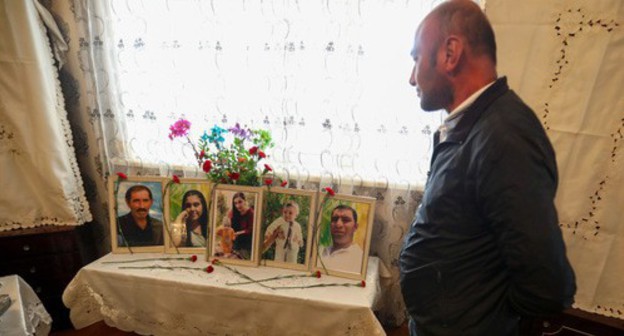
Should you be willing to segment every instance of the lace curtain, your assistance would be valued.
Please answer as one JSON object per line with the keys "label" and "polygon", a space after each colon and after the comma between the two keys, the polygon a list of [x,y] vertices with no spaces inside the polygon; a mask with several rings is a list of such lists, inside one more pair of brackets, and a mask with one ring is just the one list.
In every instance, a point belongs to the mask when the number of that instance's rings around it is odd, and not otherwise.
{"label": "lace curtain", "polygon": [[239,124],[270,130],[277,144],[270,153],[270,161],[280,175],[300,181],[322,178],[324,183],[361,185],[376,181],[380,185],[397,184],[412,187],[423,182],[428,167],[431,142],[431,131],[440,121],[440,113],[422,113],[413,89],[407,83],[413,62],[409,55],[416,23],[431,8],[432,2],[327,1],[323,2],[295,1],[151,1],[147,3],[123,0],[106,2],[84,1],[90,36],[81,40],[79,52],[82,66],[90,69],[97,98],[89,108],[91,118],[101,123],[103,146],[109,159],[108,168],[130,166],[139,168],[160,167],[162,175],[187,167],[186,175],[198,174],[191,147],[167,139],[168,126],[182,116],[192,122],[192,137],[196,138],[215,124],[225,128]]}
{"label": "lace curtain", "polygon": [[[62,48],[67,48],[50,13],[36,1],[0,1],[0,191],[0,231],[30,228],[45,225],[80,225],[92,219],[74,152],[73,139],[58,79],[57,61],[53,56]],[[60,43],[51,45],[48,36]]]}

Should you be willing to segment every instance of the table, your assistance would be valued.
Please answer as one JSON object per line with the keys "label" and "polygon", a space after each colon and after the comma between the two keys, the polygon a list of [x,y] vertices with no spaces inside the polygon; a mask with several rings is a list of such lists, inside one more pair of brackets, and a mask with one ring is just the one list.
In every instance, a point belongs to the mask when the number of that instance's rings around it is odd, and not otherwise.
{"label": "table", "polygon": [[[241,276],[222,266],[216,265],[212,273],[201,271],[211,263],[203,261],[192,262],[187,260],[144,260],[150,258],[154,259],[184,257],[188,256],[152,253],[129,255],[109,254],[81,269],[65,290],[62,300],[70,310],[70,317],[75,327],[79,329],[102,320],[109,325],[125,331],[132,331],[140,334],[169,335],[272,335],[280,334],[297,335],[386,335],[373,313],[373,308],[380,291],[378,277],[379,259],[370,257],[365,288],[357,281],[322,275],[320,279],[312,276],[281,279],[262,283],[273,287],[348,284],[353,286],[335,286],[294,289],[269,289],[258,283],[234,286],[227,284],[245,281]],[[309,275],[309,273],[260,266],[256,267],[228,266],[256,280],[282,275]],[[112,264],[109,262],[124,262],[137,259],[144,261]],[[140,269],[124,269],[123,266],[144,267]],[[182,269],[178,267],[189,267],[198,269]],[[152,268],[169,267],[174,269]]]}
{"label": "table", "polygon": [[20,277],[15,275],[0,277],[0,295],[7,294],[11,300],[11,304],[8,309],[0,317],[0,335],[6,336],[39,335],[48,335],[51,329],[52,319],[31,287]]}

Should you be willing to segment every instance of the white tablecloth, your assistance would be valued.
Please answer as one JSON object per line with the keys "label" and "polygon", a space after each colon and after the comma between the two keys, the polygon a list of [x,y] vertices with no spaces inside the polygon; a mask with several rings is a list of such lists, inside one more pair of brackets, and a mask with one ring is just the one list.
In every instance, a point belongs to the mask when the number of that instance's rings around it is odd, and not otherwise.
{"label": "white tablecloth", "polygon": [[[151,258],[169,258],[175,255],[151,254],[117,255],[110,254],[81,269],[65,290],[63,300],[66,306],[71,309],[71,319],[75,327],[79,329],[102,320],[109,325],[125,331],[133,331],[140,334],[169,335],[311,335],[385,335],[372,310],[379,292],[378,270],[380,260],[370,257],[365,287],[351,286],[306,288],[302,289],[269,289],[256,284],[230,286],[225,283],[244,281],[240,276],[221,266],[215,266],[213,273],[183,269],[121,269],[120,266],[170,266],[205,267],[210,264],[202,261],[194,262],[179,260],[144,261],[126,264],[108,264],[104,262]],[[358,281],[326,276],[319,278],[311,277],[283,279],[264,283],[270,286],[306,286],[319,284],[342,283],[358,284]],[[264,267],[247,267],[235,266],[236,269],[254,279],[258,279],[287,274],[304,274],[296,271]]]}
{"label": "white tablecloth", "polygon": [[39,299],[30,286],[20,277],[15,274],[10,276],[0,277],[0,295],[5,294],[9,295],[11,302],[10,306],[0,317],[0,335],[5,336],[44,335],[48,335],[51,328],[52,320]]}

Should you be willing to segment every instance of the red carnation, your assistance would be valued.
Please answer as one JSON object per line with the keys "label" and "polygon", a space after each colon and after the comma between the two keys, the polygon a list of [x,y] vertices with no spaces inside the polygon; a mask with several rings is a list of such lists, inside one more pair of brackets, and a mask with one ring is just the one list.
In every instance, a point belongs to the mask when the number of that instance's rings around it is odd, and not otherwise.
{"label": "red carnation", "polygon": [[261,158],[266,158],[266,154],[262,151],[258,151],[258,156]]}
{"label": "red carnation", "polygon": [[205,152],[206,151],[202,150],[201,151],[199,154],[199,159],[203,159],[205,156]]}
{"label": "red carnation", "polygon": [[214,271],[214,267],[212,265],[208,265],[205,270],[208,273],[212,273]]}
{"label": "red carnation", "polygon": [[268,164],[264,164],[265,170],[269,172],[273,170],[272,167],[271,168]]}
{"label": "red carnation", "polygon": [[366,287],[366,281],[364,280],[362,280],[360,284],[361,287]]}
{"label": "red carnation", "polygon": [[330,187],[326,187],[325,189],[327,193],[331,196],[335,196],[335,191]]}
{"label": "red carnation", "polygon": [[192,262],[196,262],[198,258],[197,257],[196,255],[193,255],[188,259]]}
{"label": "red carnation", "polygon": [[258,151],[258,147],[256,146],[254,146],[250,148],[249,151],[250,155],[255,155]]}
{"label": "red carnation", "polygon": [[239,179],[240,177],[240,173],[234,172],[235,173],[230,173],[229,176],[231,179],[235,181]]}
{"label": "red carnation", "polygon": [[273,181],[272,179],[265,179],[265,182],[264,180],[265,185],[269,186],[272,185]]}
{"label": "red carnation", "polygon": [[315,274],[316,278],[321,278],[321,272],[317,270]]}
{"label": "red carnation", "polygon": [[127,175],[121,172],[117,172],[116,175],[120,178],[118,179],[125,180],[128,178]]}
{"label": "red carnation", "polygon": [[216,265],[219,264],[219,260],[215,258],[215,259],[212,260],[211,263]]}
{"label": "red carnation", "polygon": [[281,187],[285,187],[288,183],[288,181],[283,181],[280,185]]}
{"label": "red carnation", "polygon": [[178,176],[177,175],[173,175],[172,179],[174,183],[179,184],[180,182],[180,180]]}
{"label": "red carnation", "polygon": [[212,162],[210,160],[206,160],[203,164],[202,168],[204,172],[209,173],[212,167]]}

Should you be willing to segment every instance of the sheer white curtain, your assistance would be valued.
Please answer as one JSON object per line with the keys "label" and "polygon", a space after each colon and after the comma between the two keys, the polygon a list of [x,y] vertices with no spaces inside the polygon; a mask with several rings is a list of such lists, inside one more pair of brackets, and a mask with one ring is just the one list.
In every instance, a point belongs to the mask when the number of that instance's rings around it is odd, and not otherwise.
{"label": "sheer white curtain", "polygon": [[80,44],[85,66],[93,67],[95,103],[92,114],[103,127],[103,144],[110,160],[108,169],[117,166],[160,167],[161,173],[166,175],[172,168],[193,167],[187,174],[196,175],[191,148],[168,139],[168,126],[182,116],[193,123],[191,134],[196,138],[215,124],[225,128],[239,124],[271,130],[276,144],[270,154],[270,161],[279,172],[290,179],[305,182],[314,176],[332,184],[361,185],[376,181],[378,185],[398,184],[412,186],[423,182],[429,165],[431,133],[440,122],[440,114],[420,112],[417,96],[408,83],[412,62],[409,54],[416,24],[434,4],[430,1],[205,1],[188,0],[143,2],[119,0],[107,2],[84,1],[90,24],[91,41]]}

